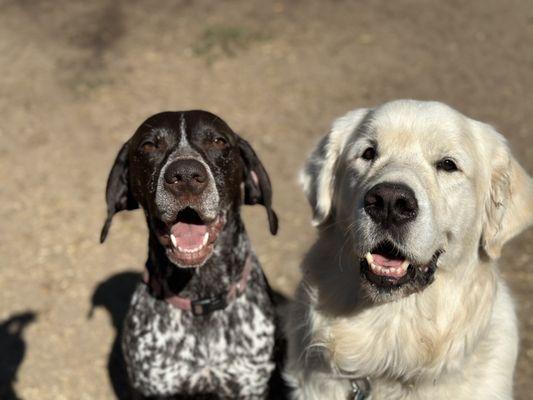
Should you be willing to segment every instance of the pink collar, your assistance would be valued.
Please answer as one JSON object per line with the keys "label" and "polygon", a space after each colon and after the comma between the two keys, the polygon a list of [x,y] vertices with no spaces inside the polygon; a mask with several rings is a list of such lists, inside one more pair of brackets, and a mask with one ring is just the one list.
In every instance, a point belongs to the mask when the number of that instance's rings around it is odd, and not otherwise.
{"label": "pink collar", "polygon": [[[226,292],[213,297],[203,298],[194,300],[179,296],[171,291],[165,284],[162,286],[155,282],[151,285],[152,289],[157,296],[162,295],[166,302],[179,309],[186,311],[191,311],[195,316],[207,315],[214,311],[224,309],[236,298],[244,293],[251,270],[251,255],[247,256],[241,278],[238,282],[232,284]],[[149,273],[146,268],[143,275],[143,282],[150,286]]]}

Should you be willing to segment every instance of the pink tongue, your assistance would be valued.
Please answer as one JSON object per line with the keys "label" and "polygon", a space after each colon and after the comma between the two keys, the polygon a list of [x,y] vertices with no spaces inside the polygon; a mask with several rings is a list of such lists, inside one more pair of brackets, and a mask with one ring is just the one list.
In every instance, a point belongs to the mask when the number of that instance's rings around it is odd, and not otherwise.
{"label": "pink tongue", "polygon": [[179,222],[171,227],[171,233],[175,236],[178,247],[189,249],[196,248],[202,245],[204,236],[207,231],[207,225],[188,224]]}
{"label": "pink tongue", "polygon": [[373,259],[374,263],[382,267],[388,267],[395,268],[401,266],[401,265],[404,260],[402,259],[390,259],[383,256],[379,254],[372,254]]}

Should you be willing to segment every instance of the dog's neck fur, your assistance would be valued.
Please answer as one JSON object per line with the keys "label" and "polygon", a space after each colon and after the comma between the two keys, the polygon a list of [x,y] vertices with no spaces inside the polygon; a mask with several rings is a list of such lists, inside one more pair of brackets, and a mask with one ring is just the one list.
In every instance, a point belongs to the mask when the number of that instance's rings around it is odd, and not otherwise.
{"label": "dog's neck fur", "polygon": [[243,270],[246,259],[250,251],[250,244],[242,221],[238,213],[230,210],[226,217],[227,222],[219,236],[212,255],[201,267],[191,268],[180,268],[170,262],[166,256],[164,248],[150,230],[149,245],[149,253],[146,265],[150,274],[150,283],[154,279],[159,280],[158,284],[164,284],[174,293],[186,298],[196,299],[217,296],[227,291],[231,284],[238,280]]}
{"label": "dog's neck fur", "polygon": [[[325,234],[316,242],[307,259],[306,277],[314,289],[315,303],[312,319],[314,323],[314,337],[310,342],[326,350],[328,354],[335,355],[333,363],[357,376],[369,376],[374,377],[387,376],[406,381],[420,379],[435,380],[444,372],[457,371],[473,351],[472,344],[477,343],[485,334],[490,319],[496,285],[496,271],[491,262],[475,270],[470,264],[480,262],[477,258],[454,267],[463,271],[462,276],[453,278],[443,267],[435,282],[422,291],[393,302],[381,304],[371,304],[354,295],[358,289],[358,268],[349,268],[339,256],[320,252],[331,247],[327,240],[338,240]],[[335,260],[338,265],[337,271],[332,274],[316,254],[321,254],[323,260]],[[391,350],[382,358],[374,356],[384,347]],[[376,313],[395,317],[380,319],[377,327]],[[381,332],[381,336],[369,337],[370,331]],[[461,290],[465,287],[471,288],[467,296]],[[467,281],[468,285],[461,285],[456,279]],[[423,353],[426,357],[416,358]],[[346,304],[344,309],[338,304]],[[421,346],[425,351],[419,352]]]}

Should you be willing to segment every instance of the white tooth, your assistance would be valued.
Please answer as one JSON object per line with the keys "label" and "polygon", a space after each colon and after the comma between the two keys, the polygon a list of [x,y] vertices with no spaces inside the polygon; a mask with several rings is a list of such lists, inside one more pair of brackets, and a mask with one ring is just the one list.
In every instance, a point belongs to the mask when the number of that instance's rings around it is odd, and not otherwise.
{"label": "white tooth", "polygon": [[199,247],[201,247],[205,246],[207,244],[209,237],[209,232],[207,232],[204,234],[202,246]]}
{"label": "white tooth", "polygon": [[372,270],[375,272],[380,273],[382,273],[382,268],[380,266],[373,263],[370,264]]}
{"label": "white tooth", "polygon": [[171,241],[172,243],[175,248],[177,247],[177,241],[174,235],[172,234],[170,235]]}
{"label": "white tooth", "polygon": [[371,253],[369,252],[367,252],[365,256],[366,259],[368,264],[371,265],[373,262],[373,257]]}
{"label": "white tooth", "polygon": [[186,248],[178,247],[178,250],[183,253],[189,254],[194,253],[202,249],[203,246],[197,246],[199,247],[191,248]]}
{"label": "white tooth", "polygon": [[406,271],[407,270],[409,265],[409,261],[408,260],[404,260],[404,262],[402,262],[401,267],[403,271]]}

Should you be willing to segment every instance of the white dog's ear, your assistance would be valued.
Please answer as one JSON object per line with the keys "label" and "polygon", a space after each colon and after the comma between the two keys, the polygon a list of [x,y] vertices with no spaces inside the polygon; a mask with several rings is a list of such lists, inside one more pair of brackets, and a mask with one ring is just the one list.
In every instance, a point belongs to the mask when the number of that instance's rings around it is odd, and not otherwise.
{"label": "white dog's ear", "polygon": [[533,180],[518,163],[511,154],[504,138],[491,127],[486,126],[491,130],[493,142],[491,157],[490,191],[487,196],[485,203],[485,218],[483,226],[482,240],[481,244],[487,254],[494,259],[499,257],[504,244],[533,223]]}
{"label": "white dog's ear", "polygon": [[322,138],[309,157],[304,168],[301,172],[300,177],[301,184],[313,210],[313,225],[317,226],[325,222],[331,214],[333,198],[334,182],[337,162],[341,154],[351,135],[364,119],[368,113],[368,109],[357,109],[334,121],[333,125],[329,134]]}

